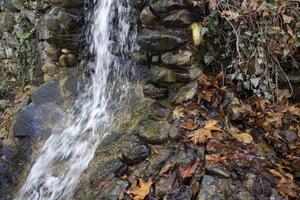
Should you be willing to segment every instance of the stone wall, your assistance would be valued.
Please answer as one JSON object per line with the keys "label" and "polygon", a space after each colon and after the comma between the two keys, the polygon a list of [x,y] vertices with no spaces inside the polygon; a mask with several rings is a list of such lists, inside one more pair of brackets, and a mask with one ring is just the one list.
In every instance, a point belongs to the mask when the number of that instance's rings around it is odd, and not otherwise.
{"label": "stone wall", "polygon": [[[86,46],[84,26],[85,21],[83,0],[2,0],[1,4],[0,17],[0,64],[1,68],[0,79],[0,84],[2,88],[4,83],[9,82],[10,86],[8,93],[0,92],[0,115],[11,110],[12,116],[4,122],[0,120],[0,200],[8,200],[13,198],[12,194],[18,190],[18,184],[22,179],[22,174],[26,172],[31,165],[27,165],[35,155],[34,148],[38,148],[39,142],[44,140],[51,134],[53,125],[59,122],[65,109],[71,105],[78,92],[77,78],[82,77],[83,64],[86,57]],[[19,86],[23,89],[26,84],[30,91],[25,91],[21,98],[13,97]]]}

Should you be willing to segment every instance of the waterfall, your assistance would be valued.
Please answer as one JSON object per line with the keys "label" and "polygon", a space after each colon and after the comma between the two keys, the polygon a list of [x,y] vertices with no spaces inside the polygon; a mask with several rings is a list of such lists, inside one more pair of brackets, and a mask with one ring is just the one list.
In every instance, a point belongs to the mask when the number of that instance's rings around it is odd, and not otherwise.
{"label": "waterfall", "polygon": [[47,140],[44,145],[38,158],[31,169],[26,181],[16,198],[18,200],[48,200],[71,199],[75,189],[80,181],[80,177],[82,173],[88,166],[93,157],[97,147],[106,135],[110,134],[109,128],[113,123],[116,113],[124,107],[128,89],[128,74],[132,67],[128,56],[134,47],[135,33],[132,33],[130,25],[130,15],[132,11],[130,6],[128,0],[99,0],[96,5],[92,18],[93,23],[90,29],[91,37],[87,39],[91,41],[90,52],[96,56],[90,66],[92,73],[91,78],[91,82],[81,96],[80,96],[71,110],[65,117],[64,128],[59,131],[55,131]]}

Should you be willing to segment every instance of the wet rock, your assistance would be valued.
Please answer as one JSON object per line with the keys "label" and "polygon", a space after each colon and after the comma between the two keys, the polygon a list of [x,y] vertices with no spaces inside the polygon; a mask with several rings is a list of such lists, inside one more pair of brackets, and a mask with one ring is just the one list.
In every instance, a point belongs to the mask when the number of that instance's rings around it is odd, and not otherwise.
{"label": "wet rock", "polygon": [[139,136],[145,141],[152,144],[161,144],[167,141],[168,139],[168,130],[170,126],[167,122],[163,121],[156,121],[148,119],[147,119],[140,121],[138,124],[137,131]]}
{"label": "wet rock", "polygon": [[44,82],[47,83],[48,83],[54,80],[56,77],[48,74],[45,74],[43,78]]}
{"label": "wet rock", "polygon": [[169,26],[181,27],[186,26],[192,24],[193,20],[192,16],[190,12],[186,10],[176,10],[171,14],[163,18],[162,21],[165,24]]}
{"label": "wet rock", "polygon": [[172,190],[166,195],[166,199],[192,199],[193,193],[192,188],[188,186],[182,186],[179,188],[173,188],[173,190]]}
{"label": "wet rock", "polygon": [[21,10],[23,9],[25,4],[25,0],[11,0],[12,5],[16,8],[16,9]]}
{"label": "wet rock", "polygon": [[107,185],[107,187],[103,186],[105,187],[101,188],[101,192],[99,194],[98,199],[99,199],[119,200],[123,193],[125,193],[127,188],[129,187],[129,183],[127,181],[118,179],[119,180],[113,180],[111,184]]}
{"label": "wet rock", "polygon": [[90,177],[90,182],[97,182],[108,179],[112,178],[114,176],[119,177],[123,176],[126,172],[128,168],[128,166],[119,158],[116,158],[112,159],[103,163],[104,162],[99,163],[95,171]]}
{"label": "wet rock", "polygon": [[49,4],[50,2],[53,6],[54,5],[66,8],[74,8],[78,7],[82,5],[82,1],[80,0],[49,0]]}
{"label": "wet rock", "polygon": [[150,153],[150,152],[149,148],[145,145],[138,145],[129,147],[128,146],[128,150],[125,150],[123,154],[123,155],[125,159],[128,164],[133,164],[138,163],[142,161],[147,158]]}
{"label": "wet rock", "polygon": [[187,0],[160,0],[153,4],[151,4],[151,7],[155,13],[163,13],[168,12],[172,10],[182,8],[190,6]]}
{"label": "wet rock", "polygon": [[163,148],[158,150],[159,153],[151,156],[151,159],[149,160],[150,164],[150,168],[158,173],[162,168],[168,160],[172,155],[174,153],[172,149],[167,148]]}
{"label": "wet rock", "polygon": [[171,112],[172,111],[168,108],[164,106],[159,104],[160,103],[155,103],[151,104],[151,105],[149,109],[149,113],[150,117],[156,120],[165,120],[170,116]]}
{"label": "wet rock", "polygon": [[224,178],[229,178],[230,176],[229,172],[223,165],[219,164],[211,164],[207,166],[207,172],[212,175],[216,175],[221,177]]}
{"label": "wet rock", "polygon": [[50,76],[55,76],[59,71],[58,67],[54,64],[52,63],[46,63],[42,66],[42,70],[45,74],[46,73]]}
{"label": "wet rock", "polygon": [[13,125],[12,130],[13,132],[15,137],[27,137],[36,136],[37,134],[35,127],[35,123],[34,119],[36,111],[36,108],[32,103],[21,110],[14,124]]}
{"label": "wet rock", "polygon": [[195,57],[196,57],[194,53],[190,50],[176,50],[178,51],[169,52],[162,54],[161,58],[162,62],[163,63],[167,65],[175,65],[179,66],[186,65],[190,65],[194,63],[195,61]]}
{"label": "wet rock", "polygon": [[148,57],[146,53],[141,51],[137,51],[139,52],[134,52],[132,56],[132,59],[139,64],[148,64]]}
{"label": "wet rock", "polygon": [[143,87],[143,92],[146,97],[148,97],[156,99],[162,99],[167,98],[168,92],[167,88],[161,87],[159,87],[151,83],[146,83]]}
{"label": "wet rock", "polygon": [[180,104],[184,102],[185,101],[192,99],[196,94],[198,90],[198,81],[194,81],[187,84],[187,85],[179,89],[177,93],[170,97],[172,102],[176,104]]}
{"label": "wet rock", "polygon": [[221,200],[226,199],[226,191],[230,191],[230,188],[227,182],[225,180],[223,183],[222,179],[219,179],[212,176],[206,175],[203,178],[201,185],[200,191],[197,197],[197,200]]}
{"label": "wet rock", "polygon": [[56,7],[54,8],[53,8],[44,16],[45,20],[45,24],[48,30],[56,32],[60,32],[61,27],[60,26],[57,20],[57,16],[60,10],[60,9]]}
{"label": "wet rock", "polygon": [[64,67],[76,67],[77,63],[77,61],[76,57],[72,54],[64,54],[60,56],[59,61],[60,65]]}
{"label": "wet rock", "polygon": [[28,20],[29,20],[31,24],[35,24],[36,19],[36,15],[32,10],[26,9],[24,10],[23,11],[23,12]]}
{"label": "wet rock", "polygon": [[170,128],[169,135],[169,136],[172,140],[176,140],[175,141],[179,139],[181,135],[178,128],[179,126],[178,122],[173,122]]}
{"label": "wet rock", "polygon": [[2,33],[6,31],[10,31],[9,32],[13,31],[14,27],[14,17],[13,13],[7,12],[4,12],[0,13],[0,24],[1,28],[0,33]]}
{"label": "wet rock", "polygon": [[152,26],[156,24],[157,22],[157,18],[152,12],[150,8],[151,7],[145,7],[142,11],[140,15],[140,20],[142,24],[148,26]]}
{"label": "wet rock", "polygon": [[75,31],[74,30],[79,28],[82,26],[83,26],[83,18],[82,16],[67,12],[63,10],[61,10],[57,15],[57,20],[60,25],[64,27],[64,29],[69,30]]}
{"label": "wet rock", "polygon": [[65,78],[60,81],[60,88],[62,93],[65,98],[74,97],[78,95],[78,82],[75,76],[73,75],[69,75],[71,76],[66,76]]}
{"label": "wet rock", "polygon": [[36,106],[51,102],[53,102],[57,104],[62,104],[63,102],[63,97],[61,93],[60,92],[59,85],[58,81],[51,81],[51,82],[44,84],[35,91],[32,95],[32,101]]}
{"label": "wet rock", "polygon": [[186,43],[187,37],[187,36],[185,32],[174,31],[168,30],[152,30],[144,28],[140,30],[139,29],[138,34],[137,41],[143,50],[155,52],[169,51],[181,46]]}

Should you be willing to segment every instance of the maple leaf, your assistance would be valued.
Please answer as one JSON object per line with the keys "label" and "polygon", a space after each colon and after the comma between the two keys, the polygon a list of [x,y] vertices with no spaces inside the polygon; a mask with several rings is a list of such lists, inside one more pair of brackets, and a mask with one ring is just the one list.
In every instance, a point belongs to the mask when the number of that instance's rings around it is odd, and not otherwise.
{"label": "maple leaf", "polygon": [[205,156],[207,164],[209,165],[210,164],[215,164],[222,163],[226,165],[228,164],[227,159],[228,159],[227,156],[213,155],[207,155],[209,156]]}
{"label": "maple leaf", "polygon": [[181,126],[181,128],[188,129],[186,130],[192,131],[198,128],[199,125],[198,124],[193,122],[194,121],[190,121],[183,123]]}
{"label": "maple leaf", "polygon": [[235,128],[230,128],[228,131],[229,134],[235,139],[240,142],[248,144],[253,142],[253,137],[248,133],[239,133],[239,130]]}
{"label": "maple leaf", "polygon": [[199,157],[194,163],[190,163],[188,167],[186,167],[180,166],[179,169],[180,175],[183,179],[187,178],[192,177],[200,162],[200,161]]}
{"label": "maple leaf", "polygon": [[203,90],[201,93],[201,98],[208,102],[211,102],[212,101],[213,93],[211,90]]}
{"label": "maple leaf", "polygon": [[271,104],[269,100],[259,97],[255,97],[257,98],[253,98],[251,101],[251,105],[253,105],[257,109],[261,111],[265,111],[267,106]]}
{"label": "maple leaf", "polygon": [[133,199],[136,200],[144,200],[145,198],[150,192],[151,187],[153,183],[151,178],[146,182],[142,179],[141,178],[139,182],[140,186],[137,186],[132,188],[127,191],[128,194],[133,195]]}
{"label": "maple leaf", "polygon": [[191,134],[190,133],[189,137],[194,144],[203,144],[207,142],[208,140],[212,138],[212,135],[210,130],[203,128],[201,128],[195,131]]}
{"label": "maple leaf", "polygon": [[222,130],[218,125],[218,121],[214,120],[208,120],[206,123],[204,128],[211,131],[222,131]]}
{"label": "maple leaf", "polygon": [[180,118],[184,117],[183,109],[184,110],[182,107],[177,106],[173,111],[173,118],[176,119],[180,119]]}

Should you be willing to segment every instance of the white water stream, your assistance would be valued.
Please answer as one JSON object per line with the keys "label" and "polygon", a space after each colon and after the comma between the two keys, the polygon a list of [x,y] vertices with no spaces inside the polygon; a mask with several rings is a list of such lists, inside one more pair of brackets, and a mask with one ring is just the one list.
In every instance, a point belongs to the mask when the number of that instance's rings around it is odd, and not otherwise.
{"label": "white water stream", "polygon": [[131,11],[128,0],[98,0],[93,17],[93,24],[90,32],[93,37],[88,39],[92,41],[91,50],[95,55],[95,60],[91,65],[93,73],[91,79],[91,83],[75,103],[74,107],[70,113],[65,115],[64,129],[59,132],[54,132],[46,141],[38,158],[32,168],[25,183],[16,198],[18,200],[50,200],[71,199],[75,189],[80,181],[81,174],[88,166],[94,155],[96,149],[99,144],[106,135],[110,134],[109,127],[112,125],[117,112],[123,107],[127,95],[128,83],[126,76],[131,66],[130,60],[126,58],[132,50],[136,35],[131,33],[129,24]]}

